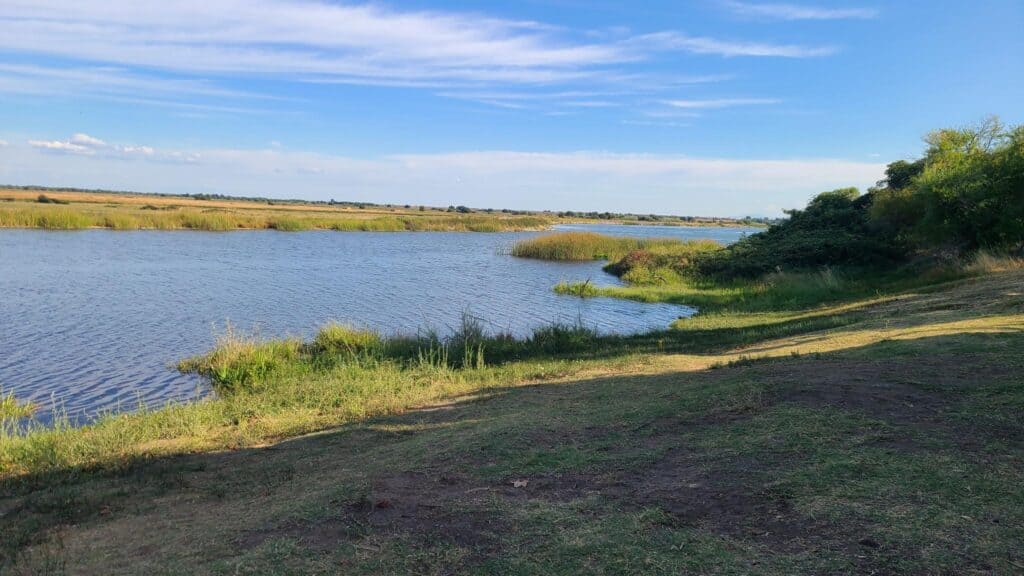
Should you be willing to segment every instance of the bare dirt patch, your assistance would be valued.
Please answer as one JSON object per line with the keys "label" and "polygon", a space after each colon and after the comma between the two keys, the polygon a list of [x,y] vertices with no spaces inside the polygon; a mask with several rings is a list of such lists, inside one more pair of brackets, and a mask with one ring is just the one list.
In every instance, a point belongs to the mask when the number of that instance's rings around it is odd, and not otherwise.
{"label": "bare dirt patch", "polygon": [[281,526],[249,532],[237,541],[238,548],[249,549],[268,541],[283,538],[295,539],[312,551],[331,552],[344,542],[358,542],[370,534],[400,535],[431,542],[446,541],[467,548],[483,551],[494,550],[507,523],[485,500],[488,488],[478,489],[461,477],[419,472],[410,472],[378,479],[367,494],[354,502],[339,503],[331,516],[313,521],[292,521]]}

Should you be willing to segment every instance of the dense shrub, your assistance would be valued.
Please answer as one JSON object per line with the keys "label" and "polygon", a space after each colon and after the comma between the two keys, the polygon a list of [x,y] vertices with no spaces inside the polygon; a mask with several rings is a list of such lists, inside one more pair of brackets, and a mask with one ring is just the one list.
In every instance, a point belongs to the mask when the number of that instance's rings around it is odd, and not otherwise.
{"label": "dense shrub", "polygon": [[878,191],[879,196],[887,198],[874,213],[882,221],[888,223],[896,222],[903,227],[902,231],[920,247],[949,247],[964,250],[974,250],[979,248],[1019,250],[1024,242],[1024,125],[1009,130],[993,119],[976,128],[940,130],[929,135],[922,170],[902,189],[890,186]]}
{"label": "dense shrub", "polygon": [[789,218],[720,252],[706,255],[698,260],[697,267],[702,274],[720,277],[755,276],[779,270],[809,269],[827,266],[882,266],[918,253],[964,255],[983,249],[1005,252],[1024,252],[1024,126],[1007,129],[994,118],[975,128],[939,130],[927,136],[928,149],[921,160],[892,162],[887,168],[885,179],[863,196],[854,187],[822,193],[803,210],[788,211]]}
{"label": "dense shrub", "polygon": [[844,188],[820,194],[811,201],[805,209],[788,211],[789,218],[765,231],[743,239],[722,251],[706,255],[696,263],[702,274],[720,277],[751,277],[770,272],[817,268],[840,265],[874,266],[890,263],[902,257],[902,253],[890,234],[872,225],[869,211],[874,197],[870,194],[861,195],[856,188]]}

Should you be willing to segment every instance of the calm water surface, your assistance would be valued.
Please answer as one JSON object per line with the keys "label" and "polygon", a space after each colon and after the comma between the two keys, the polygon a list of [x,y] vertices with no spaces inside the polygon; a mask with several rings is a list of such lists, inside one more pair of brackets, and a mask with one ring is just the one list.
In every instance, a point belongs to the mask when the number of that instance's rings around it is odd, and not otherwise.
{"label": "calm water surface", "polygon": [[[47,409],[40,417],[47,420],[54,405],[78,420],[90,418],[102,409],[131,409],[141,402],[151,406],[207,393],[203,383],[195,376],[180,374],[170,367],[182,358],[209,350],[226,324],[267,337],[310,336],[319,325],[333,319],[394,334],[432,327],[443,332],[456,325],[465,310],[482,319],[491,330],[527,334],[532,328],[554,322],[582,322],[603,332],[629,333],[664,327],[693,310],[680,306],[643,304],[611,299],[581,299],[553,294],[551,288],[556,282],[590,279],[603,286],[618,283],[615,278],[602,272],[600,263],[557,263],[518,259],[503,254],[512,243],[531,234],[428,233],[236,232],[231,233],[0,230],[0,386]],[[733,241],[745,231],[739,229],[596,226],[587,228],[611,234],[694,237]]]}

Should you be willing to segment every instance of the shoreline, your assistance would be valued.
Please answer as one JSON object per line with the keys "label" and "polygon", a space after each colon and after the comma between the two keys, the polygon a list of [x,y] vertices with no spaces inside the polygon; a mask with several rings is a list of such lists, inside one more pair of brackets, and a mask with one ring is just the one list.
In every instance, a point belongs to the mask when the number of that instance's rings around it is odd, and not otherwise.
{"label": "shoreline", "polygon": [[649,222],[620,217],[611,219],[570,217],[547,211],[472,209],[463,206],[446,208],[404,205],[375,205],[356,203],[334,203],[196,196],[177,196],[121,192],[0,188],[0,229],[46,229],[57,230],[102,229],[157,230],[170,229],[216,231],[261,230],[298,231],[312,229],[347,231],[467,231],[471,232],[546,231],[557,225],[600,225],[604,224],[723,228],[759,227],[758,223],[743,222],[727,218],[694,218],[690,221],[664,216],[672,221]]}

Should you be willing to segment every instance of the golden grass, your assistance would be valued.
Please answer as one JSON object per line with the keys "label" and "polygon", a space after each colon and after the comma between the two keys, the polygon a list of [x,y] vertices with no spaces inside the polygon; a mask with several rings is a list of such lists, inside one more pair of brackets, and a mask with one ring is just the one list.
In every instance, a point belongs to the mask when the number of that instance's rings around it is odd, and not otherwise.
{"label": "golden grass", "polygon": [[14,397],[13,393],[5,393],[0,386],[0,422],[7,420],[13,420],[30,417],[36,412],[37,406],[30,402],[24,402],[20,401]]}
{"label": "golden grass", "polygon": [[1001,272],[1024,269],[1024,258],[1017,257],[1002,253],[996,253],[982,250],[975,254],[971,260],[965,266],[965,271],[972,274],[984,274],[996,272]]}
{"label": "golden grass", "polygon": [[710,240],[692,240],[688,241],[672,238],[634,238],[610,236],[589,232],[560,232],[523,240],[516,243],[511,252],[513,256],[538,259],[568,261],[603,260],[617,260],[634,251],[643,250],[658,254],[683,257],[699,252],[720,249],[720,245]]}
{"label": "golden grass", "polygon": [[47,192],[46,196],[68,204],[42,203],[35,201],[39,194],[34,191],[0,190],[0,228],[37,228],[57,230],[75,230],[93,228],[120,230],[192,230],[215,231],[266,229],[285,231],[320,230],[349,231],[461,231],[484,232],[535,230],[547,228],[552,221],[544,217],[486,213],[461,214],[405,209],[362,209],[334,206],[270,204],[247,201],[203,200],[181,197],[138,196],[73,192]]}

